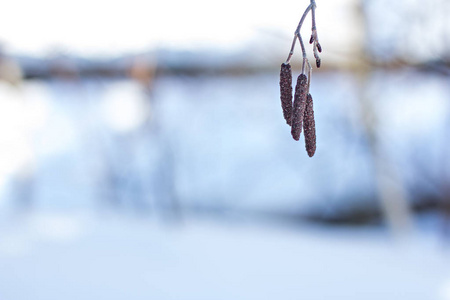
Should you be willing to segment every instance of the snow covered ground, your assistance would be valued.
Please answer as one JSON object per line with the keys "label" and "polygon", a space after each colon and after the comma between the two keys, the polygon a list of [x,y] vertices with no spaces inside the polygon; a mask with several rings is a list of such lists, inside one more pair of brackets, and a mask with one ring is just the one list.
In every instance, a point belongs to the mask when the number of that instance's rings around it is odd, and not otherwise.
{"label": "snow covered ground", "polygon": [[74,212],[35,212],[15,217],[2,215],[0,229],[0,300],[105,299],[171,299],[175,300],[194,299],[198,300],[233,299],[369,299],[431,299],[441,300],[450,299],[450,252],[435,236],[421,232],[396,241],[383,231],[371,229],[339,229],[274,227],[269,224],[246,222],[226,222],[209,219],[185,219],[179,223],[169,223],[123,215]]}

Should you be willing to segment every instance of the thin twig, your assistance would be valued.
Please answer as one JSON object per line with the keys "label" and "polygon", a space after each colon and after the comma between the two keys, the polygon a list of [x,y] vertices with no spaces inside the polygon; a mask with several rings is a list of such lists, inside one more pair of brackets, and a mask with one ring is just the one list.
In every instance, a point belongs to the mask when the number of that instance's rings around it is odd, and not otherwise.
{"label": "thin twig", "polygon": [[311,0],[311,4],[309,4],[313,7],[311,8],[312,12],[312,31],[314,32],[316,30],[316,26],[315,13],[316,5],[315,0]]}
{"label": "thin twig", "polygon": [[[306,9],[302,16],[296,29],[294,33],[294,37],[290,51],[287,59],[285,63],[289,63],[292,56],[294,52],[295,45],[297,37],[300,35],[300,30],[307,15],[312,8],[312,4],[310,4]],[[314,2],[314,6],[315,4],[314,0],[311,0],[311,3]]]}
{"label": "thin twig", "polygon": [[307,92],[309,95],[310,91],[309,93],[310,87],[310,82],[312,74],[312,67],[309,62],[310,61],[307,61],[308,69],[309,67],[308,80],[308,85]]}
{"label": "thin twig", "polygon": [[315,4],[314,0],[311,0],[311,4],[309,5],[308,6],[305,11],[300,20],[296,30],[295,33],[299,33],[303,23],[306,17],[309,12],[313,7],[312,1],[313,3],[314,1],[314,6]]}
{"label": "thin twig", "polygon": [[294,35],[294,38],[292,44],[291,49],[289,53],[288,57],[285,63],[285,64],[289,64],[290,62],[290,60],[294,52],[294,50],[297,38],[297,35]]}
{"label": "thin twig", "polygon": [[315,16],[315,11],[316,7],[315,0],[311,0],[312,10],[311,8],[312,20],[312,32],[310,42],[310,44],[314,42],[313,47],[314,56],[316,60],[316,65],[319,69],[321,62],[319,55],[319,52],[322,52],[322,49],[319,40],[317,32]]}
{"label": "thin twig", "polygon": [[308,62],[306,51],[303,41],[302,37],[301,37],[300,33],[296,33],[297,37],[299,40],[301,47],[303,59],[302,68],[302,74],[305,74],[305,66]]}

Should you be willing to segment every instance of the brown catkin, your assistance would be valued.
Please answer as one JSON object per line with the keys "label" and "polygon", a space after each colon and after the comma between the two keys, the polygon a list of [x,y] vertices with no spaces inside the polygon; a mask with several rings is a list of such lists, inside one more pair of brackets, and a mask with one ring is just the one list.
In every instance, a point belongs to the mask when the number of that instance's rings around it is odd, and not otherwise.
{"label": "brown catkin", "polygon": [[304,113],[304,119],[303,123],[305,142],[305,147],[308,154],[311,158],[315,154],[316,148],[316,133],[314,116],[313,103],[312,95],[308,93],[306,101],[306,107]]}
{"label": "brown catkin", "polygon": [[294,99],[292,118],[292,124],[291,133],[293,138],[298,141],[302,130],[304,114],[305,110],[307,94],[307,84],[308,86],[307,78],[305,74],[301,74],[298,78],[295,90]]}
{"label": "brown catkin", "polygon": [[288,63],[284,63],[281,65],[280,76],[280,94],[281,102],[283,113],[284,118],[289,126],[291,126],[292,120],[292,80],[291,65]]}

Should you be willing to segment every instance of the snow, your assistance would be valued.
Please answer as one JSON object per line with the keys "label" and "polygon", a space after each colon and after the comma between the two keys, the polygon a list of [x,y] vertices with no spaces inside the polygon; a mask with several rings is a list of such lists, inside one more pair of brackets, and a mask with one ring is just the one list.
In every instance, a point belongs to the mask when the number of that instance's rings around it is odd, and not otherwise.
{"label": "snow", "polygon": [[27,215],[10,217],[8,222],[3,221],[0,228],[0,297],[4,300],[39,299],[178,299],[359,299],[449,299],[450,278],[448,249],[442,247],[436,237],[418,233],[401,240],[394,240],[381,230],[357,229],[326,230],[312,227],[274,227],[264,223],[220,221],[209,219],[185,219],[177,224],[113,214],[94,214],[83,212],[35,212]]}

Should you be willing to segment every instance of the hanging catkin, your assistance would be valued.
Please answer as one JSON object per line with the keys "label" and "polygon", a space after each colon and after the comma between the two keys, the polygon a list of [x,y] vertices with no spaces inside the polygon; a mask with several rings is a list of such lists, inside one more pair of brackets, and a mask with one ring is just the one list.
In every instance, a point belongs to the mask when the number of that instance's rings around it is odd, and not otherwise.
{"label": "hanging catkin", "polygon": [[290,127],[292,123],[292,80],[291,65],[288,63],[284,63],[281,65],[280,76],[280,92],[281,104],[284,118]]}
{"label": "hanging catkin", "polygon": [[[295,141],[299,141],[302,130],[304,130],[305,140],[305,146],[308,154],[311,158],[315,154],[316,148],[316,135],[312,96],[309,94],[311,77],[312,71],[312,67],[308,60],[308,57],[301,33],[301,29],[305,19],[310,11],[312,23],[309,43],[313,45],[313,52],[317,68],[321,67],[321,60],[319,54],[322,50],[319,40],[316,23],[316,4],[315,0],[309,0],[310,3],[305,10],[296,28],[290,50],[286,61],[281,65],[280,78],[280,95],[284,119],[291,127],[291,134]],[[292,76],[290,63],[297,42],[301,45],[302,63],[301,73],[298,77],[294,93],[294,98],[292,104]]]}
{"label": "hanging catkin", "polygon": [[315,154],[316,148],[316,135],[314,115],[313,104],[313,100],[311,94],[308,94],[306,101],[306,108],[305,108],[303,124],[305,141],[305,147],[308,154],[311,158]]}
{"label": "hanging catkin", "polygon": [[307,94],[307,78],[305,74],[300,74],[297,80],[294,97],[293,111],[292,116],[292,124],[291,133],[293,138],[298,141],[302,130],[304,114],[305,110]]}

